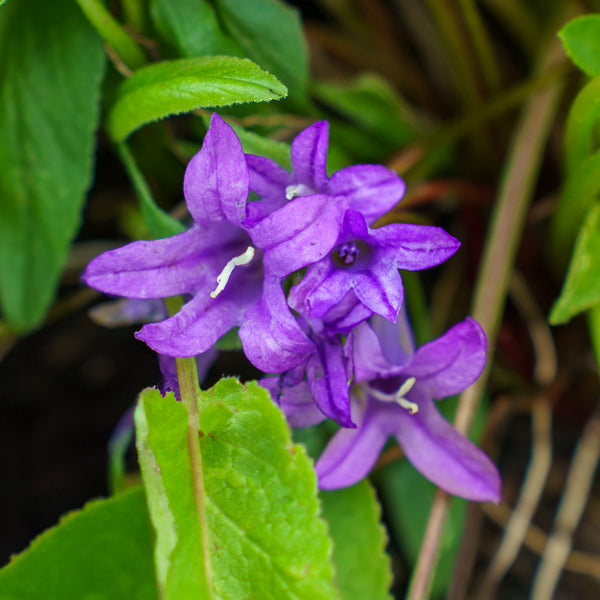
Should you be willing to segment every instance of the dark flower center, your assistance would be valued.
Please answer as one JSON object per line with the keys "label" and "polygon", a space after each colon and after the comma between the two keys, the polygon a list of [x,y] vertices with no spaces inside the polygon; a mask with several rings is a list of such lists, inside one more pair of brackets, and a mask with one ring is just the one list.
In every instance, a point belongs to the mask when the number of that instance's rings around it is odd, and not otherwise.
{"label": "dark flower center", "polygon": [[360,240],[344,242],[334,250],[332,254],[332,259],[335,266],[341,268],[348,268],[352,267],[359,268],[367,267],[370,262],[371,249],[369,245]]}

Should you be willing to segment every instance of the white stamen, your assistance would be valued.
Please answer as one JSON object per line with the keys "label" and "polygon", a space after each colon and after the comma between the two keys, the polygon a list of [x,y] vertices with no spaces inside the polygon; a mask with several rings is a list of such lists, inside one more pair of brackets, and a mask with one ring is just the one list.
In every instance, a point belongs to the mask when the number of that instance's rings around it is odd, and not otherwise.
{"label": "white stamen", "polygon": [[286,187],[285,191],[286,199],[291,200],[297,197],[313,194],[314,193],[310,188],[303,184],[299,183],[300,184],[293,184]]}
{"label": "white stamen", "polygon": [[417,378],[411,377],[407,379],[395,393],[389,394],[369,387],[368,392],[374,397],[379,400],[386,402],[394,402],[408,410],[411,415],[418,413],[419,408],[417,404],[406,399],[405,396],[413,387]]}
{"label": "white stamen", "polygon": [[242,254],[229,260],[221,272],[217,277],[217,287],[210,294],[210,298],[216,298],[224,289],[235,267],[240,266],[244,266],[250,263],[255,254],[255,247],[249,246]]}

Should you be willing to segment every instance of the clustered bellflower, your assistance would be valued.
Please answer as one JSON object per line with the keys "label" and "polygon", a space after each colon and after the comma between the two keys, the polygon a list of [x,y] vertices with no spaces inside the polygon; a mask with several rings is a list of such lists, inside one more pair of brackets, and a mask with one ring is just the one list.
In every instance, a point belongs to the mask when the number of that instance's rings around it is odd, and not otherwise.
{"label": "clustered bellflower", "polygon": [[[414,350],[403,304],[404,294],[399,269],[418,270],[441,264],[459,248],[459,242],[440,228],[396,223],[374,228],[374,223],[402,199],[406,186],[394,172],[380,165],[355,165],[327,175],[328,123],[315,123],[299,134],[291,144],[291,173],[268,158],[245,154],[234,131],[215,113],[202,147],[186,167],[183,190],[193,223],[188,230],[171,238],[135,242],[101,255],[89,264],[82,278],[87,284],[108,294],[148,301],[182,294],[186,302],[176,314],[157,322],[147,323],[135,335],[161,355],[189,358],[210,351],[219,338],[236,326],[246,357],[268,376],[261,380],[294,427],[313,425],[328,417],[342,425],[315,466],[322,488],[349,486],[368,474],[387,439],[393,435],[416,468],[446,491],[475,500],[499,500],[499,478],[490,460],[440,416],[433,401],[463,390],[479,376],[487,358],[485,336],[477,323],[469,318],[436,340]],[[248,201],[249,191],[259,199]]]}

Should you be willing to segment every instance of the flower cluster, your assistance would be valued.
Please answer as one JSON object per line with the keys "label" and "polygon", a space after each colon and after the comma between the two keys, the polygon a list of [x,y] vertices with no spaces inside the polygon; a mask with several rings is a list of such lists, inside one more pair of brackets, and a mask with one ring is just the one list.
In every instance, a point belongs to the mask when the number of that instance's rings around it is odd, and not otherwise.
{"label": "flower cluster", "polygon": [[[415,467],[446,491],[472,499],[498,501],[499,476],[488,458],[441,417],[432,401],[462,391],[478,377],[485,363],[486,341],[480,326],[469,318],[442,337],[414,351],[403,305],[403,285],[398,269],[423,270],[445,261],[459,248],[459,242],[440,228],[396,223],[374,228],[373,224],[401,200],[406,186],[395,173],[380,165],[356,165],[327,175],[328,125],[317,122],[299,134],[291,145],[291,173],[267,158],[245,154],[232,128],[214,114],[202,148],[186,167],[183,193],[194,224],[183,233],[166,239],[136,242],[101,255],[90,263],[82,277],[88,285],[106,293],[136,299],[153,299],[181,295],[187,300],[179,312],[159,322],[146,323],[135,336],[163,356],[190,357],[209,351],[223,335],[236,326],[245,354],[253,364],[270,376],[261,381],[295,427],[314,424],[328,417],[342,425],[317,463],[320,485],[328,489],[350,485],[367,475],[388,437],[394,435]],[[250,191],[259,199],[249,201]]]}

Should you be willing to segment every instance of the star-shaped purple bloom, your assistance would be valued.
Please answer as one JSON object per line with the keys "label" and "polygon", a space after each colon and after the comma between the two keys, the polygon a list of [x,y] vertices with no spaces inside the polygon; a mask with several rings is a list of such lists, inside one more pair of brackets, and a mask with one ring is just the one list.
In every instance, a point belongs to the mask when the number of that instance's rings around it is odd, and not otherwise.
{"label": "star-shaped purple bloom", "polygon": [[[480,326],[469,318],[455,326],[439,338],[415,350],[403,310],[399,318],[399,325],[393,325],[378,316],[352,330],[347,342],[347,350],[354,369],[354,384],[351,391],[352,417],[357,426],[353,429],[342,428],[333,437],[316,464],[320,488],[331,489],[350,486],[364,478],[375,464],[381,450],[390,436],[394,436],[410,461],[422,474],[447,492],[472,500],[498,502],[500,498],[500,481],[496,468],[486,455],[442,417],[433,400],[460,393],[476,380],[484,367],[486,358],[486,338]],[[308,399],[305,389],[299,385],[289,388],[280,401],[283,410],[297,426],[314,425],[323,420]]]}
{"label": "star-shaped purple bloom", "polygon": [[[287,308],[280,282],[289,274],[323,258],[336,243],[345,207],[331,207],[328,196],[316,195],[299,198],[285,204],[276,213],[263,201],[248,202],[249,173],[241,144],[230,126],[215,114],[201,149],[188,164],[184,180],[184,196],[194,223],[190,229],[173,237],[150,241],[139,241],[101,255],[89,264],[82,278],[87,284],[105,293],[133,298],[165,298],[181,294],[188,300],[179,312],[164,321],[144,325],[136,336],[160,354],[183,357],[195,356],[210,349],[217,340],[234,326],[243,325],[240,334],[248,358],[260,368],[265,368],[264,355],[269,354],[268,372],[281,372],[299,364],[304,358],[302,354],[312,351],[312,344],[303,333]],[[290,353],[275,353],[276,361],[267,351],[268,339],[261,340],[260,333],[279,328],[274,335],[279,339],[289,337]]]}
{"label": "star-shaped purple bloom", "polygon": [[403,299],[403,285],[398,269],[421,270],[440,264],[455,253],[461,243],[440,228],[425,226],[395,223],[375,229],[369,229],[362,214],[354,210],[348,210],[344,215],[341,232],[333,251],[320,261],[310,266],[302,282],[291,289],[288,300],[290,306],[308,319],[322,319],[331,325],[338,320],[338,306],[342,300],[360,302],[367,310],[356,310],[359,321],[354,322],[347,313],[337,327],[346,333],[354,325],[374,313],[382,316],[392,322],[396,321]]}

